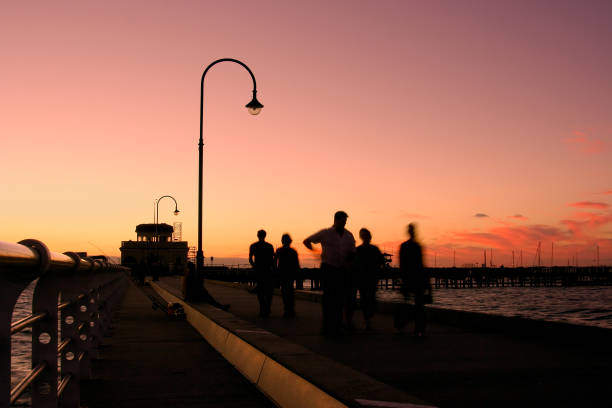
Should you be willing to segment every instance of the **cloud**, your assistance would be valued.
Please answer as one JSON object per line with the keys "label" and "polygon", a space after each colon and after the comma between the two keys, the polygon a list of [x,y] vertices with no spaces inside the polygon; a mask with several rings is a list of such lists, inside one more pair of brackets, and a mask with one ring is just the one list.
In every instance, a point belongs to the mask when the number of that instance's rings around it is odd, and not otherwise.
{"label": "cloud", "polygon": [[612,195],[612,189],[610,190],[604,191],[603,194],[608,195]]}
{"label": "cloud", "polygon": [[508,216],[506,217],[508,218],[523,221],[529,220],[528,219],[528,218],[520,214],[517,214]]}
{"label": "cloud", "polygon": [[568,137],[564,139],[565,144],[574,149],[582,153],[591,154],[595,154],[600,153],[606,150],[606,143],[602,140],[591,137],[584,132],[580,131],[574,131],[574,137]]}
{"label": "cloud", "polygon": [[404,218],[423,219],[428,219],[429,217],[425,215],[414,213],[410,213],[403,211],[402,211],[399,216],[400,218]]}
{"label": "cloud", "polygon": [[601,234],[606,232],[603,228],[612,224],[612,210],[604,213],[586,212],[579,212],[566,219],[561,220],[559,226],[546,225],[542,224],[522,225],[510,223],[492,226],[482,231],[470,229],[451,231],[440,238],[438,245],[449,245],[464,247],[482,247],[502,249],[508,249],[524,247],[540,241],[545,242],[557,242],[572,243],[577,245],[601,240]]}
{"label": "cloud", "polygon": [[476,213],[474,216],[474,217],[479,218],[487,218],[490,217],[486,214],[482,213]]}
{"label": "cloud", "polygon": [[609,207],[610,206],[606,203],[598,202],[585,201],[581,201],[583,202],[569,203],[568,206],[570,206],[580,208],[605,209]]}
{"label": "cloud", "polygon": [[591,239],[592,231],[596,230],[605,225],[612,223],[612,212],[607,214],[603,214],[588,212],[581,212],[573,215],[573,219],[569,219],[561,220],[561,223],[567,227],[572,234],[574,238],[583,239]]}
{"label": "cloud", "polygon": [[540,242],[542,247],[542,262],[551,262],[551,242],[554,243],[554,261],[557,266],[577,257],[581,265],[591,264],[595,248],[599,247],[601,255],[601,263],[612,263],[612,241],[610,228],[612,224],[612,211],[609,207],[607,210],[577,212],[553,225],[537,224],[528,225],[501,221],[487,227],[451,230],[438,237],[436,241],[430,240],[424,244],[429,250],[427,261],[430,266],[433,262],[433,253],[437,254],[438,265],[452,266],[456,262],[457,266],[483,262],[483,250],[493,249],[494,264],[510,265],[514,264],[533,265],[536,261],[536,249]]}

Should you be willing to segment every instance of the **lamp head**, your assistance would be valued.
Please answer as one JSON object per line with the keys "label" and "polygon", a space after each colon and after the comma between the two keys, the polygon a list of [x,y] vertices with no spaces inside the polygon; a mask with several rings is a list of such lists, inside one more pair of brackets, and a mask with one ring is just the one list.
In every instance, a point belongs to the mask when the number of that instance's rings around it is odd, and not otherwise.
{"label": "lamp head", "polygon": [[174,214],[176,216],[181,212],[177,209],[175,209]]}
{"label": "lamp head", "polygon": [[263,105],[257,100],[256,95],[257,91],[253,89],[253,97],[251,101],[246,105],[245,106],[248,110],[249,113],[253,115],[258,115],[261,111],[263,107]]}

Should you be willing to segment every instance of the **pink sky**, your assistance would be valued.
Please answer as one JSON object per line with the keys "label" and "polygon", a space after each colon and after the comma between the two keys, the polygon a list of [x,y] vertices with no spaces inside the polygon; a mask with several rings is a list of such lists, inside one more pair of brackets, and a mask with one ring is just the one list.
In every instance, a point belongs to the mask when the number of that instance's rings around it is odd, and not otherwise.
{"label": "pink sky", "polygon": [[417,221],[428,252],[428,264],[452,265],[454,251],[457,265],[481,261],[484,248],[493,248],[494,263],[511,265],[512,250],[523,250],[524,263],[532,264],[538,243],[542,241],[543,261],[549,264],[551,243],[555,244],[555,263],[593,264],[597,245],[602,263],[612,264],[612,55],[608,50],[612,31],[612,3],[605,1],[469,1],[293,2],[133,1],[127,2],[15,2],[4,4],[0,13],[0,49],[3,55],[0,82],[0,170],[3,175],[0,209],[1,241],[15,242],[25,238],[39,238],[55,251],[75,250],[118,255],[121,240],[135,239],[135,224],[152,222],[153,200],[168,193],[178,199],[181,215],[173,217],[171,200],[160,204],[160,222],[183,221],[183,237],[197,245],[197,144],[199,120],[199,80],[204,67],[217,58],[230,57],[244,61],[256,75],[263,112],[254,118],[243,107],[250,99],[250,76],[240,66],[226,62],[212,69],[206,79],[204,126],[205,152],[204,252],[207,257],[245,257],[258,228],[267,229],[271,243],[279,245],[281,233],[290,232],[297,244],[312,232],[331,224],[333,212],[341,208],[350,214],[347,227],[357,235],[359,228],[368,226],[381,248],[395,252],[408,222]]}

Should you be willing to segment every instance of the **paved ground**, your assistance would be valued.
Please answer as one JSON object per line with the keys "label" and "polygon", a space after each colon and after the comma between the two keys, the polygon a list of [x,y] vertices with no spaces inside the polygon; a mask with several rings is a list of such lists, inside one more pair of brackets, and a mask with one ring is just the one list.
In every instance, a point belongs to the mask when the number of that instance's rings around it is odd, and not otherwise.
{"label": "paved ground", "polygon": [[220,355],[185,321],[172,321],[160,311],[152,311],[150,300],[136,286],[130,285],[115,319],[111,337],[105,338],[99,360],[93,362],[93,380],[83,382],[82,406],[93,408],[124,407],[137,408],[174,407],[274,407],[267,399]]}
{"label": "paved ground", "polygon": [[[399,335],[394,332],[390,315],[376,315],[376,329],[373,333],[360,330],[335,338],[320,337],[320,304],[307,301],[297,301],[297,319],[291,320],[282,318],[282,302],[278,295],[274,298],[271,317],[264,319],[259,317],[256,296],[249,294],[244,290],[209,284],[208,289],[221,303],[231,303],[230,313],[322,355],[329,357],[417,397],[443,407],[545,407],[549,406],[568,407],[610,406],[612,402],[608,388],[612,380],[612,356],[609,349],[576,349],[568,346],[541,342],[536,339],[527,340],[505,335],[478,332],[465,328],[431,324],[426,339],[417,339],[409,334]],[[176,277],[163,278],[164,283],[176,287],[179,282]],[[363,324],[358,311],[356,320],[358,327]]]}

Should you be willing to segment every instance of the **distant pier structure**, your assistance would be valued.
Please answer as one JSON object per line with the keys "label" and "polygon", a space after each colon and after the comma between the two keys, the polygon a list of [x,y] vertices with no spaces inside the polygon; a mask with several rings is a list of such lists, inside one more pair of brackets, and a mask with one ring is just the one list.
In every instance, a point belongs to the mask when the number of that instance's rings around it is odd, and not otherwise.
{"label": "distant pier structure", "polygon": [[164,223],[159,224],[140,224],[136,226],[136,231],[137,237],[136,241],[123,241],[120,248],[122,265],[131,267],[144,264],[149,265],[156,265],[169,271],[182,271],[187,262],[188,244],[186,241],[180,241],[176,240],[176,233],[173,240],[174,227]]}

